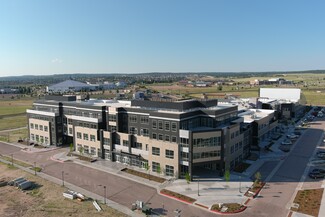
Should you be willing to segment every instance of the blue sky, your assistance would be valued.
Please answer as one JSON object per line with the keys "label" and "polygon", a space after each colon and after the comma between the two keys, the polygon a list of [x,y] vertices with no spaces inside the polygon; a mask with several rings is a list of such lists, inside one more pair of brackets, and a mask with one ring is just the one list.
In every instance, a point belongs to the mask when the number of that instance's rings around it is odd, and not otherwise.
{"label": "blue sky", "polygon": [[142,72],[200,72],[282,71],[316,69],[325,69],[325,1],[274,0],[270,1],[256,0],[210,0],[197,1],[185,0],[92,0],[12,0],[1,1],[0,14],[0,76],[35,74],[79,73]]}

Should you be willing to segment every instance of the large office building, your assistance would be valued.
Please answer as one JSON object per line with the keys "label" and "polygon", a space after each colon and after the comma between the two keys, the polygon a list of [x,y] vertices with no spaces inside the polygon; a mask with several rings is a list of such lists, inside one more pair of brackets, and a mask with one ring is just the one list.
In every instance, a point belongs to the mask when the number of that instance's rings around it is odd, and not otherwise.
{"label": "large office building", "polygon": [[40,144],[57,146],[73,144],[76,151],[81,151],[92,156],[143,168],[149,165],[152,172],[163,172],[166,176],[177,177],[183,177],[187,172],[192,176],[203,168],[221,173],[228,169],[232,169],[249,155],[251,140],[251,128],[244,123],[244,118],[237,115],[238,109],[236,105],[218,105],[218,100],[184,100],[180,101],[148,100],[117,101],[111,100],[91,100],[85,101],[77,100],[75,96],[47,96],[42,100],[35,101],[32,109],[27,110],[30,141]]}

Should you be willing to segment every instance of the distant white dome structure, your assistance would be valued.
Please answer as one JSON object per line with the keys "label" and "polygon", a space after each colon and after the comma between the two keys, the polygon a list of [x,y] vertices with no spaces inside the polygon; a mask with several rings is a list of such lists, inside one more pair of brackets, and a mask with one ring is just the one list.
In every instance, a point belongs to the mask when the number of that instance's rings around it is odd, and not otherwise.
{"label": "distant white dome structure", "polygon": [[75,92],[79,92],[82,90],[95,90],[96,88],[96,86],[94,86],[84,83],[72,80],[65,80],[67,81],[60,82],[60,83],[49,86],[47,88],[48,93],[64,93]]}

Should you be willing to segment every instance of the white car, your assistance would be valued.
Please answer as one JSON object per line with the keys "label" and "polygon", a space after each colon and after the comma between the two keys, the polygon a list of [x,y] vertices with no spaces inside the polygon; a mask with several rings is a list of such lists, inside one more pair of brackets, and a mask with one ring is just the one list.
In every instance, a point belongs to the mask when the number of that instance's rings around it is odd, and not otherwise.
{"label": "white car", "polygon": [[288,133],[287,138],[291,139],[295,139],[299,137],[298,135],[294,134],[289,134]]}
{"label": "white car", "polygon": [[292,145],[292,141],[289,140],[285,140],[280,143],[283,145]]}

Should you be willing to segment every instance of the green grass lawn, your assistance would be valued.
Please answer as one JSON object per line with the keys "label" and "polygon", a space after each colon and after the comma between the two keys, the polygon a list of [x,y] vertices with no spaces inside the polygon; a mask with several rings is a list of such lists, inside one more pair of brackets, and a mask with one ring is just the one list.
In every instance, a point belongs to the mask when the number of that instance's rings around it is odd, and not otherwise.
{"label": "green grass lawn", "polygon": [[26,115],[18,115],[20,116],[16,116],[0,118],[0,132],[1,130],[12,129],[21,127],[25,127],[27,124],[27,119]]}
{"label": "green grass lawn", "polygon": [[26,109],[28,109],[32,107],[33,100],[29,100],[31,99],[27,100],[0,100],[0,116],[4,115],[19,114],[26,112]]}

